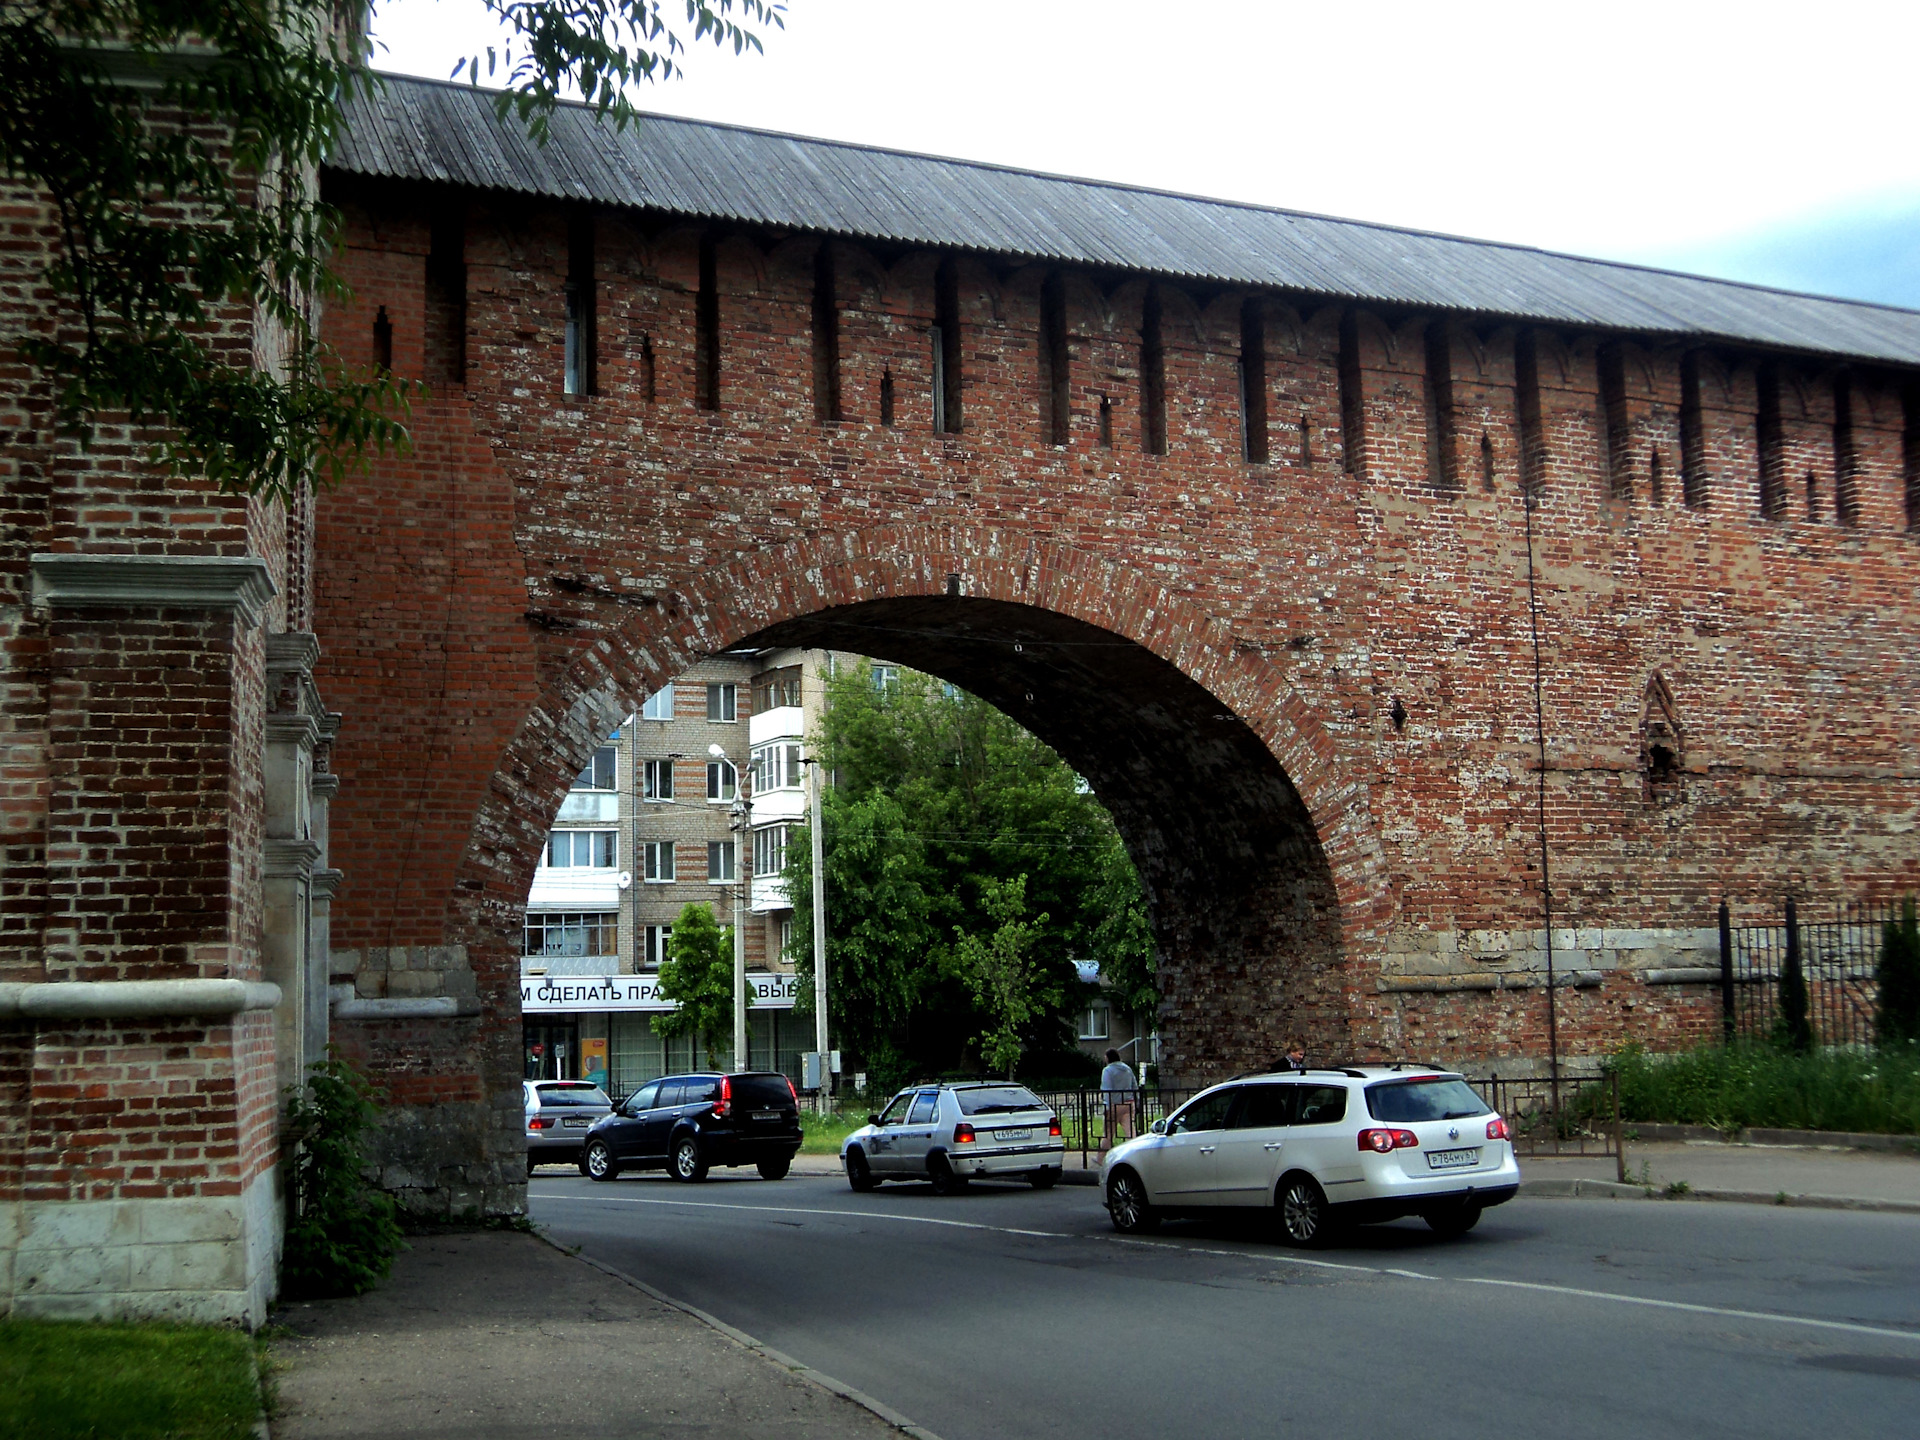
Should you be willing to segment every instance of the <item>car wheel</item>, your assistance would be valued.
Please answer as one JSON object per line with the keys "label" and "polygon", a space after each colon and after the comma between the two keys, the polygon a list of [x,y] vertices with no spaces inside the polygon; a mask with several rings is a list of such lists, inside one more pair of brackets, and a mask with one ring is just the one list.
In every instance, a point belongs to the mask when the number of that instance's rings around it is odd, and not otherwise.
{"label": "car wheel", "polygon": [[872,1172],[862,1150],[854,1148],[848,1150],[844,1157],[845,1169],[850,1189],[859,1193],[872,1192],[878,1183]]}
{"label": "car wheel", "polygon": [[1316,1248],[1326,1243],[1333,1226],[1324,1193],[1311,1176],[1293,1175],[1282,1181],[1277,1202],[1281,1231],[1289,1243],[1304,1248]]}
{"label": "car wheel", "polygon": [[771,1160],[763,1160],[757,1163],[756,1169],[763,1180],[775,1181],[785,1178],[789,1172],[791,1164],[790,1157]]}
{"label": "car wheel", "polygon": [[1158,1227],[1159,1217],[1149,1203],[1144,1183],[1132,1170],[1123,1168],[1114,1172],[1109,1181],[1107,1191],[1107,1206],[1113,1227],[1121,1233],[1128,1234],[1149,1232]]}
{"label": "car wheel", "polygon": [[928,1161],[929,1176],[935,1193],[941,1195],[951,1195],[959,1193],[967,1187],[967,1178],[954,1171],[946,1156],[937,1154]]}
{"label": "car wheel", "polygon": [[1439,1235],[1450,1238],[1464,1235],[1476,1226],[1483,1212],[1481,1206],[1470,1204],[1462,1204],[1427,1212],[1423,1217],[1430,1228]]}
{"label": "car wheel", "polygon": [[697,1141],[688,1135],[675,1144],[672,1154],[671,1167],[674,1179],[685,1182],[701,1182],[707,1177],[708,1168],[701,1158]]}
{"label": "car wheel", "polygon": [[605,1141],[594,1140],[585,1147],[580,1163],[581,1174],[596,1181],[610,1181],[616,1178],[619,1170]]}
{"label": "car wheel", "polygon": [[1051,1167],[1046,1167],[1030,1172],[1028,1179],[1035,1190],[1042,1190],[1053,1188],[1060,1176],[1059,1170]]}

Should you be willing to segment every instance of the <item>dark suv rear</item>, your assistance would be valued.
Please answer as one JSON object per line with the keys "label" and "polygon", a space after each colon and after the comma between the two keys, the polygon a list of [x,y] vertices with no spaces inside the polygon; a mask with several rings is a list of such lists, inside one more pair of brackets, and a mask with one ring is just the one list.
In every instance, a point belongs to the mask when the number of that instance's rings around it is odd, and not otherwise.
{"label": "dark suv rear", "polygon": [[666,1168],[677,1180],[702,1181],[711,1167],[754,1165],[764,1179],[783,1179],[801,1142],[796,1091],[786,1076],[769,1072],[673,1075],[643,1085],[587,1132],[580,1165],[582,1173],[596,1180],[613,1180],[622,1169]]}

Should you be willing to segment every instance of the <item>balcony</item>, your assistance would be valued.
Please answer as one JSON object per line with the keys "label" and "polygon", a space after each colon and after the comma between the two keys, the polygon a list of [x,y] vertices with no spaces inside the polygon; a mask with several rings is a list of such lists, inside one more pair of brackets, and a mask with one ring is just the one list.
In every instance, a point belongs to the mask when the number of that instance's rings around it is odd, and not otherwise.
{"label": "balcony", "polygon": [[805,728],[804,710],[798,706],[779,706],[751,716],[749,724],[749,742],[752,747],[780,739],[799,739],[803,737]]}
{"label": "balcony", "polygon": [[619,794],[615,791],[590,791],[581,790],[569,792],[555,819],[554,824],[613,823],[619,820]]}
{"label": "balcony", "polygon": [[611,868],[591,867],[541,867],[536,872],[528,897],[528,905],[549,909],[605,910],[618,908],[620,893],[619,872]]}
{"label": "balcony", "polygon": [[751,897],[750,908],[753,913],[758,914],[793,909],[785,875],[755,876],[751,884]]}

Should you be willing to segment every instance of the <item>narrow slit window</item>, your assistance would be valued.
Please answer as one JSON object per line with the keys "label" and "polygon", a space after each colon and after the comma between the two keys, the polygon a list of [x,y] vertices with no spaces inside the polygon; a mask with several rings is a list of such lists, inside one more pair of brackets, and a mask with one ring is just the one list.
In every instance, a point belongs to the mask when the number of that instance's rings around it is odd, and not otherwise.
{"label": "narrow slit window", "polygon": [[1459,489],[1453,396],[1450,336],[1445,321],[1435,321],[1426,328],[1423,391],[1425,401],[1429,483],[1435,488],[1450,491]]}
{"label": "narrow slit window", "polygon": [[1538,359],[1538,336],[1531,329],[1520,332],[1515,341],[1515,379],[1521,487],[1526,493],[1538,495],[1544,486],[1547,465]]}
{"label": "narrow slit window", "polygon": [[1610,498],[1630,502],[1634,498],[1631,434],[1626,395],[1624,355],[1618,344],[1605,344],[1595,353]]}
{"label": "narrow slit window", "polygon": [[834,423],[843,419],[841,397],[838,311],[831,243],[823,240],[816,251],[812,308],[812,348],[815,413],[818,423]]}
{"label": "narrow slit window", "polygon": [[1834,513],[1836,522],[1842,526],[1853,527],[1859,524],[1858,459],[1854,433],[1851,377],[1843,372],[1835,377],[1833,388],[1834,421],[1833,430]]}
{"label": "narrow slit window", "polygon": [[1244,459],[1251,464],[1266,464],[1269,460],[1269,449],[1265,345],[1264,310],[1258,298],[1250,298],[1243,302],[1241,313],[1241,351],[1239,363]]}
{"label": "narrow slit window", "polygon": [[1042,287],[1040,302],[1039,368],[1042,392],[1043,428],[1048,444],[1065,447],[1070,442],[1071,422],[1071,377],[1064,288],[1064,283],[1058,272],[1050,273]]}
{"label": "narrow slit window", "polygon": [[1311,469],[1313,462],[1313,446],[1311,424],[1308,414],[1302,412],[1299,417],[1299,465],[1302,470]]}
{"label": "narrow slit window", "polygon": [[1650,499],[1653,507],[1662,508],[1665,504],[1665,474],[1660,450],[1656,446],[1650,450],[1649,458]]}
{"label": "narrow slit window", "polygon": [[957,264],[950,256],[942,262],[935,275],[935,324],[932,335],[935,430],[944,433],[959,433],[962,428],[962,373]]}
{"label": "narrow slit window", "polygon": [[1345,472],[1358,476],[1364,472],[1365,416],[1357,312],[1349,309],[1343,316],[1340,324],[1337,365],[1343,458]]}
{"label": "narrow slit window", "polygon": [[393,360],[393,328],[384,306],[380,306],[372,325],[373,343],[373,363],[376,369],[382,372],[391,372]]}
{"label": "narrow slit window", "polygon": [[895,382],[890,367],[883,370],[880,385],[880,422],[882,426],[892,428],[895,424]]}
{"label": "narrow slit window", "polygon": [[1101,447],[1109,450],[1113,448],[1113,407],[1111,397],[1103,393],[1099,398],[1098,415],[1098,423],[1099,443]]}
{"label": "narrow slit window", "polygon": [[721,348],[716,245],[711,236],[702,238],[699,249],[695,355],[697,408],[713,412],[720,409]]}
{"label": "narrow slit window", "polygon": [[644,402],[650,405],[657,403],[657,377],[656,358],[650,335],[642,335],[640,347],[640,371],[641,391]]}
{"label": "narrow slit window", "polygon": [[1709,504],[1710,484],[1707,463],[1699,352],[1691,350],[1681,358],[1680,438],[1683,502],[1688,508],[1705,509]]}
{"label": "narrow slit window", "polygon": [[432,218],[426,272],[425,342],[428,376],[436,382],[459,385],[466,381],[467,269],[464,257],[464,215],[453,209],[438,211]]}
{"label": "narrow slit window", "polygon": [[1806,518],[1810,524],[1818,524],[1822,518],[1822,509],[1818,477],[1816,472],[1809,470],[1804,478]]}
{"label": "narrow slit window", "polygon": [[1496,470],[1494,446],[1488,433],[1483,430],[1480,437],[1480,452],[1483,489],[1490,494],[1496,490]]}
{"label": "narrow slit window", "polygon": [[1788,506],[1788,483],[1780,402],[1780,378],[1776,368],[1769,363],[1760,369],[1757,379],[1756,443],[1759,474],[1760,508],[1764,519],[1785,520]]}
{"label": "narrow slit window", "polygon": [[1161,300],[1157,287],[1149,287],[1143,307],[1139,359],[1142,416],[1141,435],[1144,453],[1154,455],[1166,455],[1166,395]]}
{"label": "narrow slit window", "polygon": [[593,217],[589,212],[576,212],[569,217],[568,236],[569,264],[565,285],[566,319],[565,327],[564,390],[569,395],[590,395],[596,391],[596,298]]}

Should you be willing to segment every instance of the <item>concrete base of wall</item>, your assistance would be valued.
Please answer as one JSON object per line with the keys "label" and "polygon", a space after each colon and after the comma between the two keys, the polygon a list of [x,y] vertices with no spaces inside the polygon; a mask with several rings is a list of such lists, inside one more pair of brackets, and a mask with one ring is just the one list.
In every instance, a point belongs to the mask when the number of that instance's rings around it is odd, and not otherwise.
{"label": "concrete base of wall", "polygon": [[258,1327],[275,1292],[284,1221],[276,1170],[268,1169],[240,1195],[86,1201],[25,1201],[0,1204],[0,1314],[22,1319],[146,1319]]}

